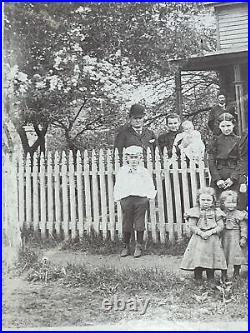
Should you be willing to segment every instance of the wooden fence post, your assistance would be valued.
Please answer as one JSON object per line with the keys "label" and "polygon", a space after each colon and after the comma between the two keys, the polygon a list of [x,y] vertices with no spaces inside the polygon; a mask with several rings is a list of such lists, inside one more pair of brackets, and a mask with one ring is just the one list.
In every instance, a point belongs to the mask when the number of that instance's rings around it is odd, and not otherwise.
{"label": "wooden fence post", "polygon": [[48,152],[47,163],[47,188],[48,208],[48,217],[47,226],[49,230],[49,234],[52,236],[53,236],[54,224],[54,210],[53,205],[54,207],[53,188],[53,176],[52,163],[52,159],[51,152]]}
{"label": "wooden fence post", "polygon": [[[151,227],[152,237],[153,240],[156,244],[158,241],[157,232],[156,217],[155,200],[151,200],[153,199],[149,200],[150,212]],[[150,148],[148,148],[147,151],[147,168],[151,175],[154,176],[153,169],[152,156]]]}
{"label": "wooden fence post", "polygon": [[103,238],[106,239],[107,237],[107,193],[106,189],[105,172],[105,161],[103,149],[100,149],[99,154],[99,168],[100,186],[100,190],[101,210],[101,215]]}
{"label": "wooden fence post", "polygon": [[35,233],[38,233],[39,227],[39,182],[40,178],[38,181],[38,157],[36,151],[33,156],[33,178],[32,176],[33,184],[33,224]]}
{"label": "wooden fence post", "polygon": [[60,158],[58,151],[56,151],[54,157],[54,169],[55,189],[55,228],[57,237],[60,237],[61,233],[62,210],[62,203],[60,193],[61,193],[60,188],[61,190],[60,179],[60,166],[59,162]]}
{"label": "wooden fence post", "polygon": [[164,209],[163,190],[161,172],[161,160],[158,147],[156,147],[155,154],[155,171],[156,175],[157,193],[158,204],[159,218],[159,222],[160,238],[160,242],[164,244],[166,240],[165,220]]}
{"label": "wooden fence post", "polygon": [[114,240],[115,238],[115,213],[114,206],[113,187],[114,186],[113,179],[113,166],[112,161],[113,155],[112,157],[112,153],[109,148],[107,151],[107,171],[108,191],[108,200],[109,216],[110,230],[111,240]]}
{"label": "wooden fence post", "polygon": [[65,151],[63,151],[62,154],[62,166],[61,170],[62,178],[62,197],[63,217],[63,228],[65,240],[68,240],[69,238],[69,211],[68,192],[68,176],[67,163],[67,159]]}
{"label": "wooden fence post", "polygon": [[41,219],[41,223],[40,227],[41,231],[41,236],[43,240],[46,236],[46,205],[47,207],[46,200],[46,181],[45,176],[46,178],[45,171],[45,158],[43,153],[41,153],[40,160],[40,199]]}
{"label": "wooden fence post", "polygon": [[78,226],[79,235],[80,239],[83,238],[84,234],[84,227],[83,208],[83,193],[82,174],[82,163],[80,151],[77,151],[76,167],[77,183],[77,204],[78,218],[78,222],[77,226]]}
{"label": "wooden fence post", "polygon": [[86,215],[86,228],[88,233],[90,234],[92,226],[92,208],[91,199],[90,180],[89,160],[87,149],[84,152],[84,191],[85,195]]}
{"label": "wooden fence post", "polygon": [[73,153],[71,150],[69,153],[69,192],[70,202],[70,211],[71,231],[71,235],[72,239],[75,239],[77,235],[76,222],[76,203],[75,184],[75,175],[74,168]]}
{"label": "wooden fence post", "polygon": [[[116,206],[117,208],[117,218],[116,229],[118,232],[118,238],[121,239],[122,239],[122,212],[120,202],[117,202]],[[118,149],[115,149],[115,173],[116,175],[120,167],[120,163]],[[124,154],[123,153],[123,163],[125,160]]]}

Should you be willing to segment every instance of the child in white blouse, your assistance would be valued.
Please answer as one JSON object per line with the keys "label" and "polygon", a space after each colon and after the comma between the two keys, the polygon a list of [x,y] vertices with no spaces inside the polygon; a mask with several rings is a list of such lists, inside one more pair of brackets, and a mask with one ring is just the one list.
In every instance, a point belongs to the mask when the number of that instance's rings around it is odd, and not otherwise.
{"label": "child in white blouse", "polygon": [[143,153],[142,147],[136,146],[131,146],[125,149],[125,156],[127,164],[126,164],[120,168],[116,176],[116,180],[114,188],[114,197],[115,201],[120,201],[123,217],[123,233],[124,247],[121,253],[122,258],[130,254],[130,243],[131,235],[134,230],[137,232],[137,241],[134,254],[134,257],[140,257],[142,253],[142,248],[143,236],[145,228],[145,215],[148,207],[149,199],[155,199],[156,192],[152,177],[148,171],[140,161],[142,161]]}

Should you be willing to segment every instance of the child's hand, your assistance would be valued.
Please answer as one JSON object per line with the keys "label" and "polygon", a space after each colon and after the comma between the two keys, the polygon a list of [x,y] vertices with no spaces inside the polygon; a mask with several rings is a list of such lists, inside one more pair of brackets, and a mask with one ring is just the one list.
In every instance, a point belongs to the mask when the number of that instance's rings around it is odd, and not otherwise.
{"label": "child's hand", "polygon": [[206,239],[210,237],[210,236],[214,234],[213,230],[209,230],[205,232],[204,233],[207,238]]}
{"label": "child's hand", "polygon": [[231,187],[233,185],[233,181],[229,178],[227,179],[226,179],[224,183],[224,187],[225,189]]}
{"label": "child's hand", "polygon": [[209,236],[208,236],[206,232],[200,231],[200,234],[199,234],[202,239],[207,240]]}
{"label": "child's hand", "polygon": [[245,237],[241,237],[240,240],[239,244],[240,244],[241,247],[245,247],[247,243],[247,241]]}
{"label": "child's hand", "polygon": [[247,191],[247,185],[245,184],[241,184],[240,187],[239,191],[242,193],[246,193]]}

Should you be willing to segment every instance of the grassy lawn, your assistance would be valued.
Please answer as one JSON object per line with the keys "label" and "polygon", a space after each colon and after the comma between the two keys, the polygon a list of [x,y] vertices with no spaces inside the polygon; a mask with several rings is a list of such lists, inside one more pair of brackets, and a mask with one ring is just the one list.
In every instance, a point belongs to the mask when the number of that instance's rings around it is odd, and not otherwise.
{"label": "grassy lawn", "polygon": [[[141,318],[145,320],[159,316],[168,320],[199,320],[203,321],[224,320],[247,320],[247,275],[243,276],[237,280],[225,285],[216,284],[196,283],[191,277],[186,278],[155,268],[146,268],[134,269],[124,268],[123,270],[99,268],[90,271],[88,267],[70,264],[65,267],[54,265],[50,263],[44,263],[38,256],[39,250],[27,247],[25,251],[21,252],[16,268],[3,274],[3,326],[9,328],[36,327],[71,326],[81,326],[117,322],[123,319],[127,320]],[[104,309],[102,305],[104,298],[113,301],[115,297],[127,302],[131,299],[145,303],[148,298],[149,302],[145,313],[141,314],[137,309],[127,309],[120,311],[113,308]]]}

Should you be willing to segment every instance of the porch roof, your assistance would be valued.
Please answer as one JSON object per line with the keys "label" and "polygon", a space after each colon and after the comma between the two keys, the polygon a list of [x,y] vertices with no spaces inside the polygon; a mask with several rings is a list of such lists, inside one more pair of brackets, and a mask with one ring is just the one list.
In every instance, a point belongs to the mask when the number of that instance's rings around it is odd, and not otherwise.
{"label": "porch roof", "polygon": [[216,51],[212,53],[208,53],[203,55],[194,55],[188,58],[184,59],[169,60],[170,65],[178,66],[182,71],[201,71],[218,70],[223,67],[230,65],[247,63],[248,59],[248,50],[246,49],[239,50],[229,49],[228,51],[222,50],[224,51]]}

